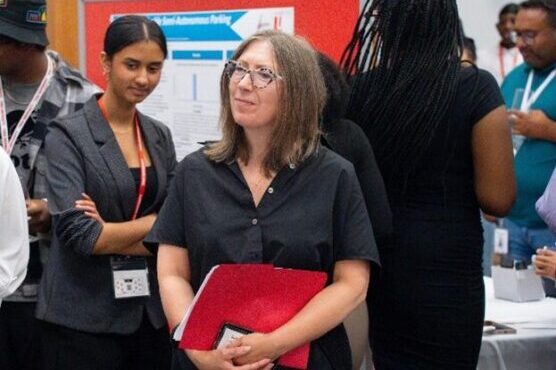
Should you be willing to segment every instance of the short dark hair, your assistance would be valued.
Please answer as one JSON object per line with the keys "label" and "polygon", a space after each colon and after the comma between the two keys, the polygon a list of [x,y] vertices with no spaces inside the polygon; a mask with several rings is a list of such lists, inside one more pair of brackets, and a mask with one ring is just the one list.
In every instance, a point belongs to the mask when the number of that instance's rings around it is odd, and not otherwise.
{"label": "short dark hair", "polygon": [[540,9],[544,10],[547,14],[549,22],[552,28],[556,28],[556,0],[530,0],[520,3],[520,9]]}
{"label": "short dark hair", "polygon": [[476,46],[473,38],[468,37],[464,37],[463,42],[463,48],[467,50],[469,55],[470,56],[472,60],[470,60],[470,61],[475,63],[477,58],[476,50]]}
{"label": "short dark hair", "polygon": [[345,77],[335,62],[322,52],[317,52],[317,59],[324,81],[327,92],[327,100],[322,115],[323,119],[326,120],[344,117],[347,109],[348,100],[349,100],[350,89]]}
{"label": "short dark hair", "polygon": [[166,59],[167,55],[167,47],[165,35],[159,25],[155,22],[143,16],[135,15],[127,15],[118,18],[110,24],[106,32],[104,40],[104,51],[109,58],[119,51],[128,46],[139,41],[153,41],[159,45]]}
{"label": "short dark hair", "polygon": [[505,5],[504,5],[500,11],[499,13],[499,17],[501,17],[506,14],[517,14],[517,13],[519,9],[519,5],[515,3],[509,3]]}

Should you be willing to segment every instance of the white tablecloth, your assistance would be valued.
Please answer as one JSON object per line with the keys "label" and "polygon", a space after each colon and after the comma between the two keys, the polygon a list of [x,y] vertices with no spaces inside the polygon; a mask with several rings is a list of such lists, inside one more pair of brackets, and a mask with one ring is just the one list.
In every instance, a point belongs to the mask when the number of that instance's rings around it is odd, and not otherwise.
{"label": "white tablecloth", "polygon": [[517,303],[494,298],[492,280],[485,277],[486,309],[485,319],[494,321],[511,326],[517,330],[517,334],[484,335],[480,353],[478,370],[556,370],[556,298],[546,298],[540,301]]}

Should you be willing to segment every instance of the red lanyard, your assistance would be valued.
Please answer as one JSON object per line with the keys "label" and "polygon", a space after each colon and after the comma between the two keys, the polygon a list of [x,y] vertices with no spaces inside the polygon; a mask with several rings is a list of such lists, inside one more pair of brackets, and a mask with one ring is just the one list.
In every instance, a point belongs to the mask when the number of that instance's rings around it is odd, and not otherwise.
{"label": "red lanyard", "polygon": [[[146,162],[139,121],[137,113],[135,113],[135,118],[136,142],[138,150],[138,156],[140,164],[140,182],[134,209],[134,212],[131,219],[134,220],[137,218],[140,206],[144,197],[146,190],[147,181]],[[105,119],[108,121],[108,114],[102,96],[98,101],[99,107]]]}
{"label": "red lanyard", "polygon": [[[499,56],[500,70],[502,79],[504,79],[506,75],[504,59],[504,49],[500,44],[499,49]],[[516,66],[518,57],[517,53],[514,53],[514,55],[512,69]]]}

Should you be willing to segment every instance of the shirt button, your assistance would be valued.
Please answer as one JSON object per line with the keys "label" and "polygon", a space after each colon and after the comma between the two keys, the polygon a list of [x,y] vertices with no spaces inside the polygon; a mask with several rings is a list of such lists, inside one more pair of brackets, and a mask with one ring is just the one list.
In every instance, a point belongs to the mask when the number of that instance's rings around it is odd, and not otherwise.
{"label": "shirt button", "polygon": [[274,190],[272,187],[269,187],[267,191],[268,191],[269,194],[273,194]]}
{"label": "shirt button", "polygon": [[252,221],[252,225],[257,225],[258,223],[258,222],[257,218],[253,218]]}
{"label": "shirt button", "polygon": [[296,165],[292,163],[290,163],[289,166],[289,168],[293,170],[294,168],[295,170]]}

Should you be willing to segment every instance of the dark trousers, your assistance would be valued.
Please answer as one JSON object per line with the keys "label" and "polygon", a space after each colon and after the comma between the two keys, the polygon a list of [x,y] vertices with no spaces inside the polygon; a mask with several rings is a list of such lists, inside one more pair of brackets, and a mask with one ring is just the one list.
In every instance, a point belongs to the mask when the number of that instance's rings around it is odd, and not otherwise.
{"label": "dark trousers", "polygon": [[38,321],[34,317],[36,303],[21,303],[9,302],[3,301],[0,307],[0,369],[35,370],[40,369],[40,333]]}
{"label": "dark trousers", "polygon": [[[351,360],[348,340],[343,327],[338,326],[330,331],[326,336],[312,342],[310,352],[307,370],[351,370]],[[189,359],[183,350],[174,346],[172,356],[172,370],[195,370],[197,369]],[[278,365],[272,369],[281,370],[291,369]],[[326,352],[325,348],[329,349]]]}
{"label": "dark trousers", "polygon": [[139,329],[135,333],[128,335],[87,333],[44,322],[41,325],[43,335],[42,342],[44,365],[44,370],[133,370],[168,370],[170,366],[170,346],[168,330],[164,327],[160,329],[154,329],[145,316]]}

